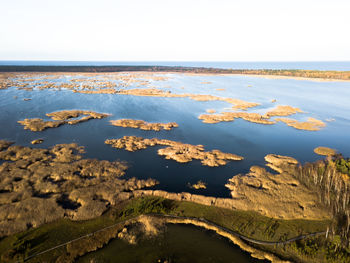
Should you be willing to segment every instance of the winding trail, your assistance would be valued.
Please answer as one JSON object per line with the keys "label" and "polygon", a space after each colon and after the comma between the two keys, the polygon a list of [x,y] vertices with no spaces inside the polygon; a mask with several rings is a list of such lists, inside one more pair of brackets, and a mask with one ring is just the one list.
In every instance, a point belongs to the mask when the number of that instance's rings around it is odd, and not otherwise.
{"label": "winding trail", "polygon": [[209,225],[211,225],[221,230],[239,238],[253,244],[262,245],[284,245],[292,242],[310,237],[313,237],[326,234],[327,232],[328,231],[323,231],[302,235],[283,241],[263,241],[250,238],[245,236],[226,228],[216,224],[203,218],[187,217],[176,216],[172,215],[152,214],[150,215],[153,216],[167,218],[172,218],[185,219],[192,220],[205,223]]}
{"label": "winding trail", "polygon": [[[298,236],[287,240],[281,241],[266,241],[256,240],[245,236],[226,228],[216,224],[203,218],[189,217],[150,213],[152,214],[139,215],[119,222],[109,226],[87,234],[75,239],[66,242],[32,255],[20,260],[14,262],[24,262],[29,260],[33,258],[69,244],[87,237],[90,237],[99,232],[105,231],[119,225],[122,225],[130,221],[136,220],[145,215],[150,217],[154,217],[160,219],[165,219],[166,222],[168,218],[169,219],[176,219],[183,220],[183,224],[192,224],[198,227],[203,227],[192,222],[203,223],[209,225],[238,238],[250,243],[260,245],[268,245],[266,246],[275,245],[282,245],[290,243],[299,240],[307,238],[326,234],[328,231],[322,231]],[[185,220],[187,220],[188,223],[185,223]],[[179,221],[178,224],[182,224]],[[170,221],[166,223],[171,223]]]}

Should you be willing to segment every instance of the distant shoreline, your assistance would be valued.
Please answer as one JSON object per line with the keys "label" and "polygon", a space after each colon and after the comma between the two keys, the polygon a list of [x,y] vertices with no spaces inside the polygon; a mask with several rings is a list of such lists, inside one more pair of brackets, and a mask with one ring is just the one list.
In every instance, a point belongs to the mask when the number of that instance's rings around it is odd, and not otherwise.
{"label": "distant shoreline", "polygon": [[329,81],[350,81],[350,71],[332,71],[310,70],[279,70],[259,69],[255,70],[249,69],[225,69],[217,68],[195,67],[169,66],[123,66],[125,65],[117,66],[39,66],[41,65],[33,66],[24,66],[0,65],[0,72],[4,73],[8,73],[12,72],[17,73],[57,73],[55,72],[63,73],[101,73],[124,72],[148,72],[171,73],[207,74],[243,75],[250,76],[272,78],[282,78],[306,80]]}

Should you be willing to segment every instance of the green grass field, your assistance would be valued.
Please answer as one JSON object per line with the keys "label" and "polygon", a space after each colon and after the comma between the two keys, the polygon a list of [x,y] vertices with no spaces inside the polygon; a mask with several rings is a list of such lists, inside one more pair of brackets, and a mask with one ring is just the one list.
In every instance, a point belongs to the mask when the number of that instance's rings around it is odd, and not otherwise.
{"label": "green grass field", "polygon": [[[238,233],[257,240],[272,241],[282,241],[303,234],[321,231],[325,231],[331,221],[298,220],[281,220],[268,218],[253,212],[223,209],[217,207],[201,205],[189,202],[179,202],[156,197],[143,197],[131,200],[117,207],[112,208],[106,213],[98,218],[91,220],[76,222],[64,219],[33,229],[4,238],[0,242],[0,253],[2,262],[13,261],[19,260],[39,252],[95,231],[141,214],[155,213],[184,216],[202,218],[232,230]],[[271,251],[284,258],[292,259],[304,262],[319,262],[320,259],[326,259],[327,250],[330,245],[323,239],[318,238],[310,241],[295,242],[282,247],[258,247],[265,250]],[[62,247],[29,260],[28,262],[55,262],[58,257],[67,252],[67,247]],[[347,259],[350,254],[334,254],[332,259],[332,253],[328,253],[330,263],[335,256]]]}

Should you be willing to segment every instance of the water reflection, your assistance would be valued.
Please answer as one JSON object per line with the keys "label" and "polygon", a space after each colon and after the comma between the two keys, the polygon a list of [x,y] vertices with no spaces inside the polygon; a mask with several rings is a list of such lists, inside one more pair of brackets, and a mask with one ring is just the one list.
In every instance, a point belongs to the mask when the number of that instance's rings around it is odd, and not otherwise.
{"label": "water reflection", "polygon": [[170,263],[182,263],[193,262],[204,263],[235,262],[239,263],[258,262],[269,262],[255,259],[235,245],[211,231],[206,231],[197,227],[185,225],[177,225],[169,224],[165,233],[156,238],[142,240],[136,245],[130,245],[126,242],[119,239],[114,239],[105,247],[92,253],[88,254],[77,261],[81,263],[86,262],[104,263],[105,262],[138,262],[146,263],[163,262],[166,260]]}
{"label": "water reflection", "polygon": [[[248,111],[264,112],[276,105],[289,105],[300,108],[305,112],[292,117],[301,120],[309,116],[324,120],[327,125],[324,129],[314,132],[297,130],[282,123],[266,126],[237,119],[233,122],[210,124],[203,123],[197,117],[208,109],[214,109],[220,112],[231,105],[221,101],[211,101],[203,102],[182,98],[141,97],[128,95],[98,94],[93,95],[74,93],[69,90],[35,90],[30,92],[13,88],[0,91],[0,138],[14,141],[18,144],[34,147],[49,147],[58,143],[68,143],[75,142],[86,147],[86,157],[110,160],[126,160],[130,166],[126,177],[155,178],[161,182],[156,188],[176,192],[184,191],[217,196],[229,196],[229,192],[224,185],[235,174],[247,172],[252,165],[264,165],[264,155],[271,153],[291,156],[302,162],[311,161],[321,158],[312,152],[315,147],[324,146],[336,149],[346,156],[350,156],[350,118],[348,114],[350,107],[348,100],[350,96],[350,82],[322,82],[287,79],[269,79],[245,76],[230,76],[218,75],[206,76],[178,74],[167,74],[170,80],[151,83],[159,88],[166,87],[174,93],[186,93],[205,94],[242,99],[247,101],[258,102],[263,105]],[[225,166],[213,168],[203,166],[196,160],[184,165],[157,155],[158,146],[132,153],[122,150],[118,150],[104,144],[105,139],[127,136],[134,135],[149,138],[156,137],[193,144],[203,144],[206,150],[218,149],[224,152],[234,153],[245,157],[244,161],[230,162]],[[75,125],[67,125],[41,132],[32,132],[24,129],[17,121],[26,118],[42,118],[49,112],[71,109],[89,110],[112,114],[112,116],[101,120],[93,120]],[[155,132],[111,126],[108,120],[126,118],[140,119],[151,122],[177,122],[180,126],[170,131]],[[187,183],[193,183],[201,180],[207,183],[207,190],[195,190],[187,187]],[[44,143],[32,146],[29,141],[40,138],[44,139]],[[31,102],[22,100],[28,97],[32,98]],[[272,103],[271,99],[277,99],[276,103]],[[335,121],[326,122],[327,118]],[[209,84],[202,84],[202,82],[212,82]],[[216,89],[226,89],[221,92]]]}

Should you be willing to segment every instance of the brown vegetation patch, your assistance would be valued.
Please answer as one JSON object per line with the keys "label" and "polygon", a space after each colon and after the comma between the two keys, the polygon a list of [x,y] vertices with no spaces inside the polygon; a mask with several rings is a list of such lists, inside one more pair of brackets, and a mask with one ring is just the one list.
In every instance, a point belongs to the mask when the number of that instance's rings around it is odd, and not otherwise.
{"label": "brown vegetation patch", "polygon": [[181,94],[175,94],[168,91],[164,91],[160,89],[152,88],[133,88],[135,89],[130,89],[108,90],[106,93],[104,89],[96,90],[74,90],[74,92],[89,94],[118,94],[123,95],[146,96],[157,97],[180,98],[189,98],[193,100],[200,101],[223,101],[229,103],[233,105],[232,109],[239,109],[243,110],[260,105],[259,103],[248,102],[238,99],[222,97],[215,96],[211,95],[199,94],[191,94],[187,93]]}
{"label": "brown vegetation patch", "polygon": [[211,124],[222,122],[228,122],[233,121],[237,118],[241,118],[247,121],[255,123],[265,124],[269,125],[270,124],[274,124],[276,123],[265,118],[265,117],[258,113],[237,112],[223,112],[219,114],[203,114],[198,117],[199,119],[203,120],[204,123],[213,123]]}
{"label": "brown vegetation patch", "polygon": [[205,123],[209,123],[213,124],[221,122],[229,122],[234,121],[237,117],[253,123],[264,124],[269,125],[274,124],[280,121],[285,123],[289,126],[293,127],[297,129],[313,131],[319,130],[327,125],[320,120],[309,117],[306,122],[300,122],[296,120],[287,118],[277,118],[273,120],[269,119],[272,117],[279,116],[289,116],[298,113],[303,112],[298,108],[286,105],[278,105],[278,106],[262,115],[263,114],[251,112],[224,112],[217,114],[201,114],[198,118],[202,120]]}
{"label": "brown vegetation patch", "polygon": [[290,168],[294,168],[298,163],[299,162],[295,159],[291,157],[278,155],[276,154],[269,154],[264,157],[265,161],[268,163],[265,165],[276,171],[279,173],[290,170]]}
{"label": "brown vegetation patch", "polygon": [[191,185],[191,188],[199,190],[197,189],[206,189],[206,183],[201,181],[200,179],[197,183]]}
{"label": "brown vegetation patch", "polygon": [[199,116],[199,119],[203,120],[203,122],[208,123],[216,123],[224,121],[233,121],[237,118],[241,118],[247,121],[255,123],[266,124],[275,124],[275,121],[269,119],[274,116],[288,116],[294,114],[298,112],[302,112],[300,109],[289,106],[279,105],[277,107],[267,112],[266,114],[262,115],[258,113],[236,112],[223,112],[219,114],[203,114]]}
{"label": "brown vegetation patch", "polygon": [[[239,174],[230,179],[226,185],[231,191],[232,198],[221,198],[185,193],[171,193],[160,190],[137,190],[133,192],[133,196],[136,197],[147,195],[152,196],[157,196],[178,201],[187,201],[212,206],[230,209],[235,209],[247,211],[255,211],[263,215],[274,218],[289,219],[326,219],[330,217],[329,210],[320,202],[318,190],[305,186],[304,181],[300,181],[296,175],[297,171],[301,168],[295,158],[273,154],[265,156],[268,166],[279,172],[276,174],[269,172],[263,167],[253,166],[247,174]],[[310,182],[315,180],[309,177]],[[308,171],[308,167],[305,167],[305,171]],[[304,177],[307,174],[303,173]]]}
{"label": "brown vegetation patch", "polygon": [[59,111],[51,113],[45,114],[50,117],[54,120],[68,120],[72,118],[76,118],[81,116],[83,115],[87,115],[91,117],[89,118],[99,119],[104,118],[110,116],[107,114],[99,113],[91,111],[73,110],[69,110],[65,111]]}
{"label": "brown vegetation patch", "polygon": [[269,118],[273,116],[289,116],[297,113],[301,113],[303,111],[298,108],[286,105],[279,105],[273,109],[269,111],[265,114],[266,118]]}
{"label": "brown vegetation patch", "polygon": [[326,125],[323,121],[313,118],[309,117],[306,122],[301,122],[297,120],[293,119],[285,118],[278,118],[274,120],[276,121],[280,121],[285,123],[289,126],[293,127],[297,129],[304,130],[313,131],[317,131],[326,126]]}
{"label": "brown vegetation patch", "polygon": [[315,148],[314,151],[316,154],[321,155],[328,156],[332,156],[336,154],[337,152],[337,151],[331,148],[325,147],[320,146],[320,147]]}
{"label": "brown vegetation patch", "polygon": [[10,142],[5,140],[0,140],[0,151],[7,149],[7,148],[13,144],[14,144],[14,142]]}
{"label": "brown vegetation patch", "polygon": [[198,101],[223,101],[229,103],[233,105],[232,109],[238,109],[245,110],[249,108],[258,106],[261,104],[252,102],[247,102],[243,100],[231,98],[221,97],[211,95],[191,94],[186,94],[192,99]]}
{"label": "brown vegetation patch", "polygon": [[[72,125],[87,121],[91,119],[99,119],[104,118],[110,116],[109,114],[98,113],[96,112],[90,111],[72,110],[67,111],[61,111],[45,114],[49,117],[54,121],[45,121],[39,118],[25,119],[22,121],[17,121],[24,126],[24,129],[28,129],[32,131],[42,131],[48,128],[53,128],[58,127],[64,124],[68,124]],[[72,119],[72,118],[82,117],[79,119]]]}
{"label": "brown vegetation patch", "polygon": [[150,146],[163,145],[169,147],[163,148],[158,150],[158,155],[165,156],[166,159],[171,159],[181,163],[191,162],[194,158],[200,160],[203,165],[214,167],[215,166],[226,165],[228,160],[242,160],[243,157],[234,154],[228,153],[224,153],[218,150],[214,150],[206,152],[204,151],[204,147],[201,145],[196,145],[186,144],[179,142],[169,140],[153,138],[154,139],[146,139],[141,137],[131,136],[124,136],[123,138],[117,139],[110,139],[105,141],[106,144],[111,144],[113,148],[124,149],[130,151],[134,151],[142,149],[145,149]]}
{"label": "brown vegetation patch", "polygon": [[124,127],[136,128],[144,130],[152,130],[156,131],[165,130],[170,130],[175,127],[178,127],[178,124],[174,122],[166,123],[152,123],[146,122],[142,120],[124,119],[121,119],[117,120],[111,120],[110,123],[115,126]]}
{"label": "brown vegetation patch", "polygon": [[74,90],[72,91],[76,93],[91,94],[115,94],[119,92],[114,89],[99,89],[95,90]]}
{"label": "brown vegetation patch", "polygon": [[33,144],[39,144],[43,143],[44,140],[42,139],[36,139],[32,141],[31,140],[31,144],[35,145]]}
{"label": "brown vegetation patch", "polygon": [[268,166],[279,172],[278,174],[273,174],[269,172],[264,168],[256,166],[250,167],[250,172],[244,175],[240,174],[230,179],[226,186],[231,190],[231,194],[237,209],[256,211],[263,215],[276,218],[297,218],[320,219],[329,217],[323,205],[320,204],[317,193],[309,189],[299,182],[293,175],[297,162],[294,158],[275,155],[267,155],[264,160],[269,161]]}
{"label": "brown vegetation patch", "polygon": [[[43,89],[55,89],[59,90],[63,88],[72,90],[76,92],[89,93],[108,93],[106,94],[116,93],[116,88],[124,88],[133,85],[151,87],[151,82],[158,81],[163,81],[168,79],[170,77],[164,76],[160,73],[135,72],[133,73],[72,73],[67,74],[57,73],[40,74],[36,73],[16,73],[0,74],[0,89],[12,86],[25,90],[30,91],[34,88],[42,90]],[[67,81],[66,77],[70,77],[75,75],[75,78],[73,78]],[[57,80],[55,83],[49,82],[54,79]]]}
{"label": "brown vegetation patch", "polygon": [[[147,72],[135,72],[133,73],[125,72],[124,73],[96,74],[90,73],[78,74],[79,77],[69,80],[69,82],[60,82],[54,83],[47,81],[53,79],[66,79],[66,75],[57,74],[52,76],[36,74],[17,74],[13,76],[17,79],[16,80],[12,79],[11,85],[28,90],[32,90],[34,87],[40,89],[55,89],[59,90],[63,88],[72,90],[74,92],[88,94],[115,94],[141,96],[163,97],[184,98],[188,98],[199,101],[224,101],[233,105],[232,109],[239,109],[243,110],[260,105],[259,103],[248,102],[238,99],[214,96],[213,95],[191,94],[186,93],[182,94],[174,94],[169,91],[165,91],[154,87],[151,82],[167,80],[169,77]],[[141,88],[125,89],[125,88],[135,84],[139,87],[147,87],[145,88]],[[225,89],[217,89],[221,91]]]}
{"label": "brown vegetation patch", "polygon": [[4,141],[0,141],[0,160],[6,160],[0,166],[0,237],[53,221],[59,218],[68,217],[74,220],[90,219],[99,216],[107,210],[110,205],[114,205],[128,197],[131,191],[155,185],[156,181],[152,179],[144,180],[138,180],[134,178],[127,180],[119,179],[124,175],[127,168],[125,163],[117,161],[111,162],[92,159],[82,159],[83,148],[75,144],[60,144],[48,149],[42,149],[17,146],[12,146]]}
{"label": "brown vegetation patch", "polygon": [[0,90],[2,89],[6,89],[10,87],[11,85],[12,87],[12,83],[9,79],[10,75],[13,75],[10,73],[0,73]]}

